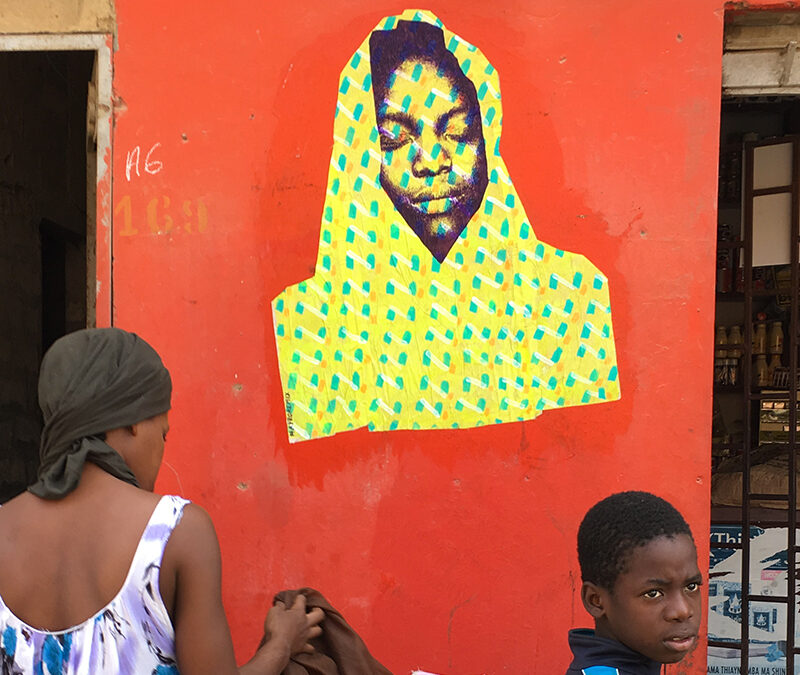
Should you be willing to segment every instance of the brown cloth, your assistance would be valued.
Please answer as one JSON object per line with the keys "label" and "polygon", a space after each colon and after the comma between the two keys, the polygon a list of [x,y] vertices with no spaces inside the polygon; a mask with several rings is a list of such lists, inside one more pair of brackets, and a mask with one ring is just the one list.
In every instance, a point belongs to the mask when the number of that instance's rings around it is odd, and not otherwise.
{"label": "brown cloth", "polygon": [[390,671],[379,663],[370,653],[363,641],[337,610],[317,591],[311,588],[302,588],[298,590],[284,590],[275,595],[273,602],[281,601],[287,607],[291,607],[299,593],[306,597],[306,605],[309,610],[319,607],[326,613],[322,623],[322,634],[310,641],[315,649],[314,653],[300,653],[292,657],[282,674],[287,675],[393,675]]}

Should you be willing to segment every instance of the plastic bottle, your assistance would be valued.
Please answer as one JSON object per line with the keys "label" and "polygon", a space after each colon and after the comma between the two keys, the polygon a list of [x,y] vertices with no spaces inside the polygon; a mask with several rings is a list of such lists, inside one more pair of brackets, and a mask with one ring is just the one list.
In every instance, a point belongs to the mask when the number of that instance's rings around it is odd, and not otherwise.
{"label": "plastic bottle", "polygon": [[714,385],[724,385],[728,383],[728,378],[727,359],[720,357],[716,357],[714,361]]}
{"label": "plastic bottle", "polygon": [[755,355],[759,355],[766,354],[767,341],[766,324],[765,322],[758,322],[753,333],[752,352]]}
{"label": "plastic bottle", "polygon": [[782,368],[781,355],[776,353],[772,355],[771,359],[768,365],[768,372],[767,376],[770,387],[774,384],[774,373],[777,368]]}
{"label": "plastic bottle", "polygon": [[[731,365],[734,371],[738,371],[740,364],[740,360],[742,356],[742,346],[743,340],[740,326],[733,326],[729,329],[728,338],[728,356],[732,361]],[[738,380],[737,372],[734,372],[734,375],[728,379],[734,380]],[[737,384],[733,380],[730,384]]]}
{"label": "plastic bottle", "polygon": [[715,358],[724,359],[727,355],[727,346],[728,342],[727,335],[727,329],[723,326],[717,326],[715,334]]}
{"label": "plastic bottle", "polygon": [[765,387],[769,385],[768,370],[768,366],[765,354],[758,354],[756,358],[753,370],[753,385],[756,387]]}
{"label": "plastic bottle", "polygon": [[725,359],[726,363],[726,382],[728,385],[735,386],[739,383],[739,358],[729,358]]}
{"label": "plastic bottle", "polygon": [[783,348],[784,338],[781,321],[776,321],[771,324],[768,339],[768,349],[770,354],[779,355],[783,353]]}

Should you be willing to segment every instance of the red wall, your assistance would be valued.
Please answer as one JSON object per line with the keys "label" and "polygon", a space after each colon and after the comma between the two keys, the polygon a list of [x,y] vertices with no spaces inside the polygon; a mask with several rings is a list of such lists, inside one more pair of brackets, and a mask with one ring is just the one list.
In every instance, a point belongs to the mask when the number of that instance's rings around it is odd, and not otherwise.
{"label": "red wall", "polygon": [[[585,255],[609,277],[622,393],[620,402],[547,412],[534,421],[458,431],[354,432],[290,446],[287,440],[269,302],[280,290],[312,275],[327,174],[339,71],[379,18],[404,9],[398,1],[352,0],[291,2],[118,0],[118,49],[114,55],[117,104],[113,157],[113,322],[143,334],[162,354],[176,382],[170,437],[158,490],[182,493],[209,509],[217,525],[224,556],[224,592],[238,654],[250,656],[272,593],[284,587],[315,586],[343,611],[381,661],[398,674],[416,667],[450,673],[562,673],[569,659],[565,631],[589,621],[580,604],[574,533],[585,510],[598,499],[620,489],[649,489],[672,500],[688,516],[707,561],[717,154],[721,73],[722,1],[433,0],[426,4],[451,30],[479,46],[500,73],[504,108],[503,157],[540,240]],[[675,672],[705,672],[703,652]],[[139,172],[128,156],[139,146]]]}

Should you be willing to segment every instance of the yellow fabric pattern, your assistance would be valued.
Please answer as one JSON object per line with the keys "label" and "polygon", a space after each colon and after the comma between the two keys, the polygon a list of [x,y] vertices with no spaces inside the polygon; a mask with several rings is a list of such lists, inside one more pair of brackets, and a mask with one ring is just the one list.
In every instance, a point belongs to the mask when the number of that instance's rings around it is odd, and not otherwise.
{"label": "yellow fabric pattern", "polygon": [[[450,32],[429,11],[407,10],[402,16],[385,18],[375,29],[391,30],[399,19],[432,23],[442,28],[445,44],[477,91],[485,145],[488,182],[482,203],[441,264],[399,214],[380,183],[382,156],[371,82],[369,35],[342,71],[335,115],[332,152],[314,277],[283,291],[272,304],[289,439],[295,442],[366,426],[373,430],[459,428],[532,419],[544,410],[614,400],[620,396],[607,278],[583,256],[556,249],[537,240],[499,153],[502,112],[498,74],[478,49]],[[431,95],[420,81],[421,98]]]}

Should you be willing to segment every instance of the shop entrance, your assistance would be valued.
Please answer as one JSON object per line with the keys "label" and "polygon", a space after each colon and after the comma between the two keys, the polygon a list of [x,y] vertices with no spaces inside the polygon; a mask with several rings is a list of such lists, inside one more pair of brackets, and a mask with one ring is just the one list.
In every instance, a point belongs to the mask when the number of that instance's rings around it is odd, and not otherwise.
{"label": "shop entrance", "polygon": [[800,228],[800,63],[795,51],[800,39],[800,13],[734,12],[726,16],[720,147],[714,373],[714,416],[712,428],[711,553],[709,576],[708,672],[744,672],[798,673],[800,650],[797,583],[798,467],[798,359],[800,348],[798,295]]}
{"label": "shop entrance", "polygon": [[57,39],[43,50],[29,49],[19,37],[0,36],[0,88],[5,103],[0,109],[0,291],[2,314],[0,321],[0,504],[22,491],[35,478],[38,462],[38,445],[41,422],[37,399],[38,369],[42,354],[62,334],[93,324],[96,275],[94,266],[96,165],[95,161],[96,51],[59,45]]}

